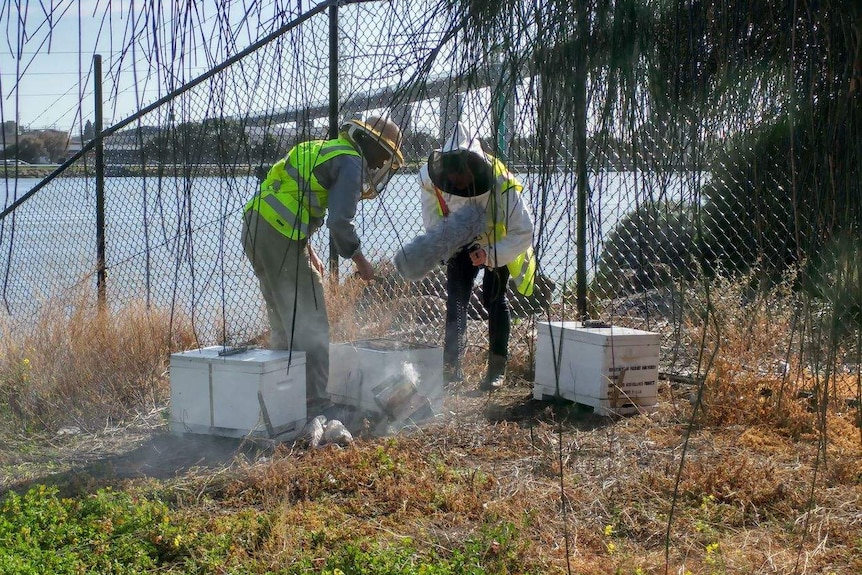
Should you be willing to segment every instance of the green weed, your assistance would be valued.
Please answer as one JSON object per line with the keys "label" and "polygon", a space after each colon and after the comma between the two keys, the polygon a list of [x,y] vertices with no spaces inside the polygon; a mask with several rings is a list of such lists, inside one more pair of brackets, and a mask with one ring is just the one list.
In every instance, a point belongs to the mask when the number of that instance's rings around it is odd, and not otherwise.
{"label": "green weed", "polygon": [[[449,551],[437,549],[419,550],[411,539],[407,538],[387,547],[376,542],[365,547],[355,543],[346,544],[333,554],[326,563],[322,573],[328,575],[473,575],[528,573],[523,564],[516,530],[510,523],[484,526],[475,536],[467,539],[461,547]],[[301,569],[289,573],[302,573]]]}
{"label": "green weed", "polygon": [[186,552],[183,540],[183,529],[172,520],[171,513],[163,503],[146,499],[138,500],[127,494],[105,489],[89,497],[77,499],[60,498],[57,489],[41,485],[31,489],[22,496],[11,492],[4,498],[0,515],[0,545],[5,551],[0,557],[0,573],[22,575],[97,573],[124,575],[147,572],[162,563],[173,561]]}

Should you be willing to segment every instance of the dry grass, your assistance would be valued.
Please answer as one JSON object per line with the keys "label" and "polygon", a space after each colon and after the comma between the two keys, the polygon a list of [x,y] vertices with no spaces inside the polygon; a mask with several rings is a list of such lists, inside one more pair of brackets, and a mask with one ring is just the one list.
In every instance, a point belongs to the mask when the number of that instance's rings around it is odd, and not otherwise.
{"label": "dry grass", "polygon": [[330,336],[332,341],[338,342],[385,336],[391,333],[396,315],[390,307],[393,300],[400,299],[397,295],[390,299],[378,299],[365,281],[357,278],[348,278],[340,283],[333,282],[326,284],[325,295],[328,315],[330,319]]}
{"label": "dry grass", "polygon": [[339,342],[371,338],[396,336],[416,341],[442,343],[443,322],[445,307],[443,300],[423,294],[419,286],[401,278],[390,261],[374,262],[377,278],[371,283],[350,276],[338,283],[332,282],[325,284],[325,296],[330,325],[330,336],[332,341]]}
{"label": "dry grass", "polygon": [[162,310],[148,309],[141,302],[133,302],[116,311],[100,311],[89,296],[81,295],[69,304],[59,305],[48,302],[30,326],[12,331],[8,326],[0,326],[0,396],[3,402],[0,410],[26,429],[54,430],[73,425],[86,430],[98,429],[166,404],[169,395],[169,383],[166,375],[169,353],[192,346],[194,337],[187,323]]}
{"label": "dry grass", "polygon": [[686,329],[693,347],[702,341],[703,349],[699,371],[706,376],[700,391],[701,421],[707,425],[722,426],[733,425],[756,426],[770,425],[793,438],[811,438],[828,431],[829,422],[858,417],[859,409],[854,406],[862,384],[858,373],[847,372],[845,366],[834,360],[828,365],[830,354],[815,347],[816,329],[800,319],[798,298],[790,289],[790,280],[765,292],[749,293],[750,278],[740,280],[723,279],[715,282],[708,297],[695,298],[695,318],[706,318],[706,321],[689,321]]}
{"label": "dry grass", "polygon": [[[685,428],[677,422],[687,414],[675,412],[667,401],[657,415],[609,421],[562,407],[531,405],[522,381],[491,398],[471,394],[471,383],[453,391],[448,403],[449,416],[419,432],[390,439],[361,438],[351,448],[310,451],[283,444],[267,462],[242,465],[211,493],[222,505],[240,509],[252,506],[276,512],[270,531],[256,556],[264,561],[260,568],[273,569],[301,558],[310,547],[366,538],[389,545],[408,538],[423,548],[452,552],[486,525],[507,523],[519,532],[518,563],[531,572],[599,574],[616,573],[686,573],[857,573],[859,568],[859,478],[846,477],[837,484],[813,471],[817,448],[813,442],[794,442],[767,429],[697,430],[690,439],[686,462],[676,483]],[[503,416],[489,422],[486,414],[494,409]],[[858,445],[844,460],[859,459]],[[665,535],[670,524],[667,562],[665,556]],[[811,499],[812,485],[819,494]]]}
{"label": "dry grass", "polygon": [[[742,307],[726,286],[722,292],[728,299],[713,303],[709,326],[688,325],[691,341],[705,340],[710,354],[702,390],[702,410],[694,411],[697,388],[661,383],[661,405],[654,414],[623,418],[600,418],[573,406],[534,401],[531,396],[533,328],[526,322],[516,325],[512,338],[509,386],[491,395],[474,391],[484,372],[484,323],[475,321],[465,364],[466,383],[449,388],[443,415],[420,430],[385,439],[361,433],[352,447],[308,450],[300,444],[282,444],[264,457],[238,458],[226,467],[194,469],[157,484],[106,477],[99,482],[171,496],[176,510],[200,532],[240,529],[230,518],[258,513],[266,516],[266,530],[238,534],[230,558],[255,573],[271,572],[313,555],[322,557],[346,541],[394,545],[405,541],[449,555],[490,526],[508,525],[517,531],[516,545],[505,547],[505,558],[492,542],[483,557],[492,572],[578,573],[583,575],[685,573],[697,574],[813,574],[856,575],[862,571],[862,443],[857,412],[836,400],[814,406],[793,394],[812,383],[791,373],[806,373],[803,361],[792,354],[790,322],[778,300],[762,307]],[[363,298],[363,285],[348,282],[327,294],[335,341],[390,335],[398,326],[393,300]],[[130,380],[137,369],[146,383],[161,367],[164,356],[137,339],[165,330],[126,318],[121,326],[146,326],[137,337],[123,335],[123,350],[135,346],[154,354],[149,361],[142,351],[138,365],[121,365],[113,380]],[[94,316],[88,327],[81,319],[75,340],[107,345],[119,338],[117,319],[105,322]],[[6,375],[39,340],[62,344],[63,337],[48,328],[43,337],[4,351]],[[848,376],[830,388],[850,398],[858,391],[858,380]],[[81,368],[76,385],[98,373],[92,368]],[[776,359],[787,360],[792,368],[775,372]],[[157,401],[158,392],[148,391],[147,401]],[[85,337],[88,329],[105,335]],[[66,358],[74,347],[64,342]]]}

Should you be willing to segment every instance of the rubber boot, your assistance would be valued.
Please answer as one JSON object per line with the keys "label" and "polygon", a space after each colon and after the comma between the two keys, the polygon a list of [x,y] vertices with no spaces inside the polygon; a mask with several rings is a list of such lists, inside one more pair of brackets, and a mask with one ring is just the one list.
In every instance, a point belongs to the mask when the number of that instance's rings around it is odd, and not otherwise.
{"label": "rubber boot", "polygon": [[455,365],[445,364],[443,374],[444,384],[455,383],[459,383],[463,382],[463,372],[460,365]]}
{"label": "rubber boot", "polygon": [[480,390],[487,391],[497,389],[503,386],[505,382],[505,375],[507,360],[506,356],[491,354],[489,356],[486,377],[480,385]]}

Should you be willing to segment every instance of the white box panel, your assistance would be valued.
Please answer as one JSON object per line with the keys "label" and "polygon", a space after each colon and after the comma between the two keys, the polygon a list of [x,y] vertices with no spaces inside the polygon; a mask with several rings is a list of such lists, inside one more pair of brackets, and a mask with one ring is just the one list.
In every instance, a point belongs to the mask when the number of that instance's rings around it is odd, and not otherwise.
{"label": "white box panel", "polygon": [[442,348],[424,344],[381,338],[330,344],[330,369],[327,391],[333,401],[356,407],[369,412],[382,413],[382,407],[375,398],[388,383],[404,379],[402,375],[405,363],[411,364],[418,373],[417,394],[428,399],[435,410],[443,400],[443,359]]}
{"label": "white box panel", "polygon": [[659,334],[622,327],[583,327],[582,322],[537,322],[537,338],[534,398],[557,395],[557,377],[559,373],[559,395],[565,399],[592,406],[600,413],[615,413],[635,412],[657,404],[658,363],[659,359]]}
{"label": "white box panel", "polygon": [[305,352],[258,349],[253,349],[221,355],[224,350],[220,345],[171,354],[170,374],[171,384],[171,430],[177,433],[187,432],[237,437],[252,435],[282,439],[287,439],[299,433],[306,422]]}

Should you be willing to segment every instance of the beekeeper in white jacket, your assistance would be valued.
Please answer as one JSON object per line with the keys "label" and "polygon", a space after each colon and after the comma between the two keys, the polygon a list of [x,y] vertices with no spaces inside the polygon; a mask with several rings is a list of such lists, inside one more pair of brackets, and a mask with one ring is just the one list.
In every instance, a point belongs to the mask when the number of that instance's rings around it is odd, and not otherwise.
{"label": "beekeeper in white jacket", "polygon": [[536,266],[532,246],[533,222],[521,195],[522,185],[501,161],[484,151],[479,140],[464,124],[459,122],[440,150],[433,151],[419,173],[422,190],[422,209],[425,228],[430,230],[451,214],[471,204],[481,206],[487,215],[487,230],[456,252],[446,263],[447,289],[447,306],[444,348],[444,376],[448,382],[463,381],[461,362],[466,344],[467,308],[474,283],[480,269],[484,269],[482,288],[482,301],[488,313],[489,352],[486,376],[480,384],[480,389],[489,391],[504,385],[511,321],[506,287],[511,276],[518,291],[525,295],[532,295]]}

